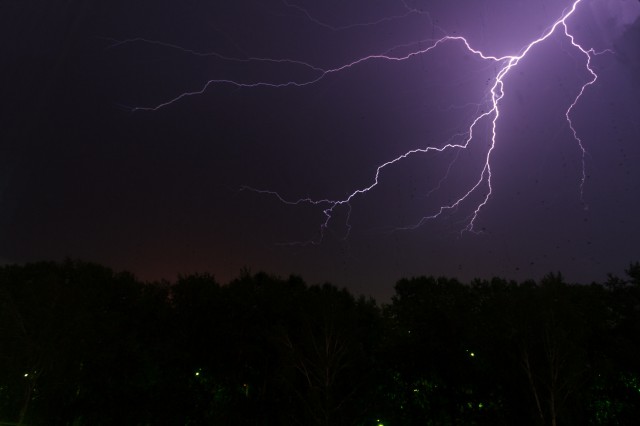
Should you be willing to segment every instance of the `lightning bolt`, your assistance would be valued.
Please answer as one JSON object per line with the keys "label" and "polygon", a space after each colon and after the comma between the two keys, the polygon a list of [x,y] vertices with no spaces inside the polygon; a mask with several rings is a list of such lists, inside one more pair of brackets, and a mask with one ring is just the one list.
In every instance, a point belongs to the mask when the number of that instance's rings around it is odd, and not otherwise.
{"label": "lightning bolt", "polygon": [[[467,150],[480,131],[479,126],[481,122],[489,122],[489,147],[484,157],[484,163],[477,179],[450,203],[441,205],[412,225],[395,229],[400,230],[416,229],[425,223],[459,207],[473,196],[479,199],[471,208],[472,212],[460,232],[479,232],[476,228],[477,219],[493,194],[491,159],[499,138],[498,125],[501,114],[501,101],[505,95],[507,77],[536,46],[544,42],[560,30],[573,47],[584,56],[586,69],[590,75],[566,110],[564,118],[581,153],[582,169],[579,187],[581,200],[586,210],[587,206],[584,200],[584,188],[586,180],[586,158],[587,152],[571,118],[571,114],[588,87],[596,83],[598,76],[591,65],[593,57],[604,52],[597,52],[578,43],[566,24],[583,0],[574,0],[549,27],[538,37],[522,48],[515,54],[497,57],[474,48],[466,37],[449,35],[408,45],[397,46],[382,53],[364,56],[334,68],[322,68],[303,61],[257,57],[235,58],[212,53],[200,53],[172,44],[142,39],[133,39],[115,42],[113,46],[135,42],[152,43],[202,56],[211,55],[223,60],[245,62],[267,62],[285,64],[306,69],[312,76],[306,79],[279,82],[271,81],[237,81],[230,79],[211,79],[197,90],[182,93],[173,98],[154,106],[132,108],[132,111],[154,111],[168,106],[189,97],[202,94],[212,86],[224,84],[244,88],[264,87],[278,89],[289,87],[302,87],[315,84],[332,75],[374,61],[401,62],[420,55],[424,55],[446,44],[459,43],[467,51],[483,60],[495,64],[496,75],[488,92],[488,111],[477,111],[464,133],[453,136],[440,147],[428,146],[410,150],[377,166],[374,176],[369,185],[354,190],[341,199],[319,199],[311,198],[287,199],[276,191],[245,186],[240,189],[274,197],[284,204],[295,206],[305,204],[320,207],[324,215],[317,237],[308,241],[293,244],[317,244],[322,241],[338,207],[347,207],[346,239],[352,229],[349,220],[353,201],[373,190],[377,187],[386,169],[412,156],[454,150]],[[304,8],[282,0],[286,6],[301,13],[317,24],[335,31],[397,19],[413,14],[425,13],[409,7],[404,1],[405,13],[378,21],[342,27],[331,26],[314,18]],[[399,49],[414,48],[401,56],[392,53]],[[438,188],[447,177],[452,166],[452,161],[444,178],[438,183]],[[420,45],[428,47],[415,48]]]}

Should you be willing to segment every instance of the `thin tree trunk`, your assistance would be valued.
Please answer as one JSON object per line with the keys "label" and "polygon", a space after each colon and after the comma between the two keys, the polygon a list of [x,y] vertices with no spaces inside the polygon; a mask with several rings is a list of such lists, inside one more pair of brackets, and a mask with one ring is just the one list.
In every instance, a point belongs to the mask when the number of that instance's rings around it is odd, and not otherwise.
{"label": "thin tree trunk", "polygon": [[26,417],[31,399],[33,393],[34,385],[30,379],[25,393],[25,397],[19,414],[18,425],[23,425]]}
{"label": "thin tree trunk", "polygon": [[523,361],[525,369],[528,379],[535,401],[539,416],[544,425],[544,416],[541,405],[537,390],[533,377],[530,364],[529,359],[528,353],[526,349],[523,349]]}

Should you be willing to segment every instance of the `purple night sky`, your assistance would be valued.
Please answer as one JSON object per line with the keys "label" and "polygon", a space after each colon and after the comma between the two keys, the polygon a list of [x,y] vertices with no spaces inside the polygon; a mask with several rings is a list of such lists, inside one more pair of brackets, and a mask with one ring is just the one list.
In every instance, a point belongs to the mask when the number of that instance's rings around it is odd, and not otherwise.
{"label": "purple night sky", "polygon": [[[582,0],[565,23],[578,44],[603,54],[592,55],[591,66],[599,78],[586,89],[569,116],[585,148],[586,180],[581,201],[582,153],[564,114],[590,77],[585,54],[571,44],[562,27],[530,50],[505,77],[491,160],[491,196],[473,221],[475,233],[463,231],[486,193],[485,183],[456,207],[412,230],[404,230],[464,195],[480,178],[491,141],[491,117],[479,121],[468,148],[415,154],[381,170],[376,188],[335,207],[321,239],[325,205],[283,203],[274,195],[241,189],[246,186],[276,192],[284,199],[342,200],[374,183],[377,167],[411,150],[464,142],[463,134],[477,116],[491,110],[491,90],[504,63],[480,58],[457,40],[447,40],[428,52],[400,61],[372,59],[327,75],[315,83],[299,87],[240,87],[236,84],[211,83],[201,95],[188,96],[155,110],[147,111],[186,92],[200,91],[210,80],[231,80],[239,84],[307,82],[320,76],[303,62],[327,71],[371,55],[403,56],[429,47],[444,36],[462,37],[487,56],[519,55],[527,45],[545,33],[574,3],[570,0],[485,0],[479,1],[339,0],[242,0],[224,3],[191,0],[176,2],[71,0],[62,2],[4,2],[0,7],[1,95],[0,108],[0,261],[58,260],[68,256],[130,270],[143,279],[175,278],[177,274],[210,271],[223,283],[237,276],[243,267],[281,275],[298,274],[311,283],[328,281],[356,292],[388,299],[398,278],[419,275],[444,275],[465,280],[497,276],[521,280],[560,270],[571,282],[601,281],[640,259],[640,4],[635,0]],[[290,59],[286,62],[250,60],[246,58]]]}

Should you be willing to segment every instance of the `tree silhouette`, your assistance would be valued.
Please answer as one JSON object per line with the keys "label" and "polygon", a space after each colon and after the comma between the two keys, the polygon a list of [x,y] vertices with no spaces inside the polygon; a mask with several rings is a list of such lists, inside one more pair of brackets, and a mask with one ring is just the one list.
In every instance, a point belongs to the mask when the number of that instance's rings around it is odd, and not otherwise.
{"label": "tree silhouette", "polygon": [[588,424],[633,424],[640,416],[640,365],[636,359],[640,348],[640,308],[639,263],[630,264],[625,278],[610,276],[605,284],[578,285],[566,283],[560,274],[549,274],[539,281],[519,283],[498,278],[463,283],[451,278],[420,277],[398,280],[391,303],[382,306],[329,284],[308,286],[300,277],[279,278],[263,273],[244,273],[224,286],[207,273],[182,276],[174,282],[142,283],[129,273],[118,273],[96,264],[70,261],[0,266],[0,423],[27,425],[109,425],[113,424],[338,425],[399,424],[403,425]]}

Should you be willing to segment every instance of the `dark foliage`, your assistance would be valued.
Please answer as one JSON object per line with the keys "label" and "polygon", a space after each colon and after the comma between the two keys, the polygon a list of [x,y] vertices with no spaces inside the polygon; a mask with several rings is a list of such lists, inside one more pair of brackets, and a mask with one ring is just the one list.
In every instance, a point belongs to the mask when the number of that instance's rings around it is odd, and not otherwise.
{"label": "dark foliage", "polygon": [[297,277],[282,279],[263,274],[243,273],[237,280],[221,286],[210,274],[180,277],[175,283],[141,283],[131,275],[88,263],[70,261],[0,267],[0,424],[43,425],[447,425],[575,424],[614,425],[634,424],[640,416],[640,263],[630,264],[627,278],[611,277],[605,284],[575,285],[566,283],[560,274],[551,274],[536,282],[515,283],[496,278],[464,284],[449,278],[420,277],[398,281],[392,303],[382,306],[328,284],[310,287]]}

